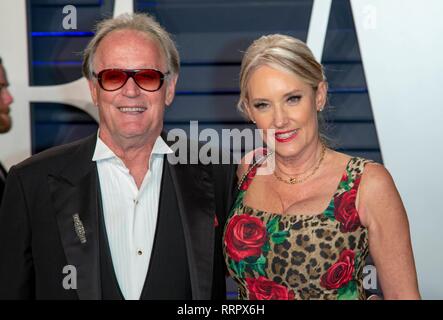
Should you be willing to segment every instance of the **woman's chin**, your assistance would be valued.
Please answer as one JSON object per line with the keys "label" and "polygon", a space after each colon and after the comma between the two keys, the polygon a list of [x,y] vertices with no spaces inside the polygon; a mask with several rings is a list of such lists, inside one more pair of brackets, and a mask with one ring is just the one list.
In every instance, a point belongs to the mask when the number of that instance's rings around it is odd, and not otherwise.
{"label": "woman's chin", "polygon": [[281,157],[284,158],[288,158],[295,157],[299,155],[300,151],[298,148],[282,146],[277,145],[275,149],[275,151],[276,155]]}

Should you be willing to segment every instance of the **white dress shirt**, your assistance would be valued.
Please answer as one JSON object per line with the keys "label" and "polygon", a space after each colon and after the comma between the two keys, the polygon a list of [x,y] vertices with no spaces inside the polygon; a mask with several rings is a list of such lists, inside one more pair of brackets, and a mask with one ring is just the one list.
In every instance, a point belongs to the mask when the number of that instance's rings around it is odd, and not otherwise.
{"label": "white dress shirt", "polygon": [[121,159],[117,157],[111,149],[98,137],[93,158],[97,165],[101,191],[103,212],[107,235],[114,268],[118,284],[125,299],[132,300],[139,299],[144,285],[149,266],[156,228],[164,155],[173,152],[159,135],[154,145],[149,161],[149,168],[139,190],[134,179]]}

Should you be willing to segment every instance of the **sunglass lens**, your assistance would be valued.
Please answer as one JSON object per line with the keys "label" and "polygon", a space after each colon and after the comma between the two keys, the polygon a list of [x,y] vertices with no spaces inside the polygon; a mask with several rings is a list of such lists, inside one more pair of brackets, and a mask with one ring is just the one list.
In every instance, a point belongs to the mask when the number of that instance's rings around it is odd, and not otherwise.
{"label": "sunglass lens", "polygon": [[137,72],[135,75],[135,79],[138,85],[143,89],[149,91],[155,91],[159,89],[162,83],[162,75],[159,71],[147,69]]}
{"label": "sunglass lens", "polygon": [[119,89],[125,82],[127,78],[127,76],[123,71],[115,70],[106,70],[102,75],[101,81],[102,85],[105,90],[110,90],[110,91]]}

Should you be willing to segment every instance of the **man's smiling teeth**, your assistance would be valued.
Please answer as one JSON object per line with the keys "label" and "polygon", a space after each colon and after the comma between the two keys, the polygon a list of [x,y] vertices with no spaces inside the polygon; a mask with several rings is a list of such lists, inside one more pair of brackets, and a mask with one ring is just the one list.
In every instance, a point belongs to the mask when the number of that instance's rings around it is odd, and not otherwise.
{"label": "man's smiling teeth", "polygon": [[147,109],[144,107],[118,107],[118,109],[122,112],[143,112]]}
{"label": "man's smiling teeth", "polygon": [[280,139],[284,139],[288,138],[297,132],[297,130],[294,130],[286,133],[280,134],[276,134],[276,137]]}

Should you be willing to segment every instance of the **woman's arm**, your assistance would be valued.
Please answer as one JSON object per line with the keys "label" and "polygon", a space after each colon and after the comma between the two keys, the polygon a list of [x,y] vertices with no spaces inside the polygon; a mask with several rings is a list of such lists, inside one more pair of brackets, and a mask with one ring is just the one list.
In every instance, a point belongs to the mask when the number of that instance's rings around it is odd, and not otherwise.
{"label": "woman's arm", "polygon": [[408,221],[405,209],[391,175],[383,166],[376,164],[367,164],[362,178],[357,198],[357,206],[362,224],[368,228],[369,234],[369,247],[370,253],[375,263],[383,294],[385,299],[420,299],[415,265],[413,255]]}

